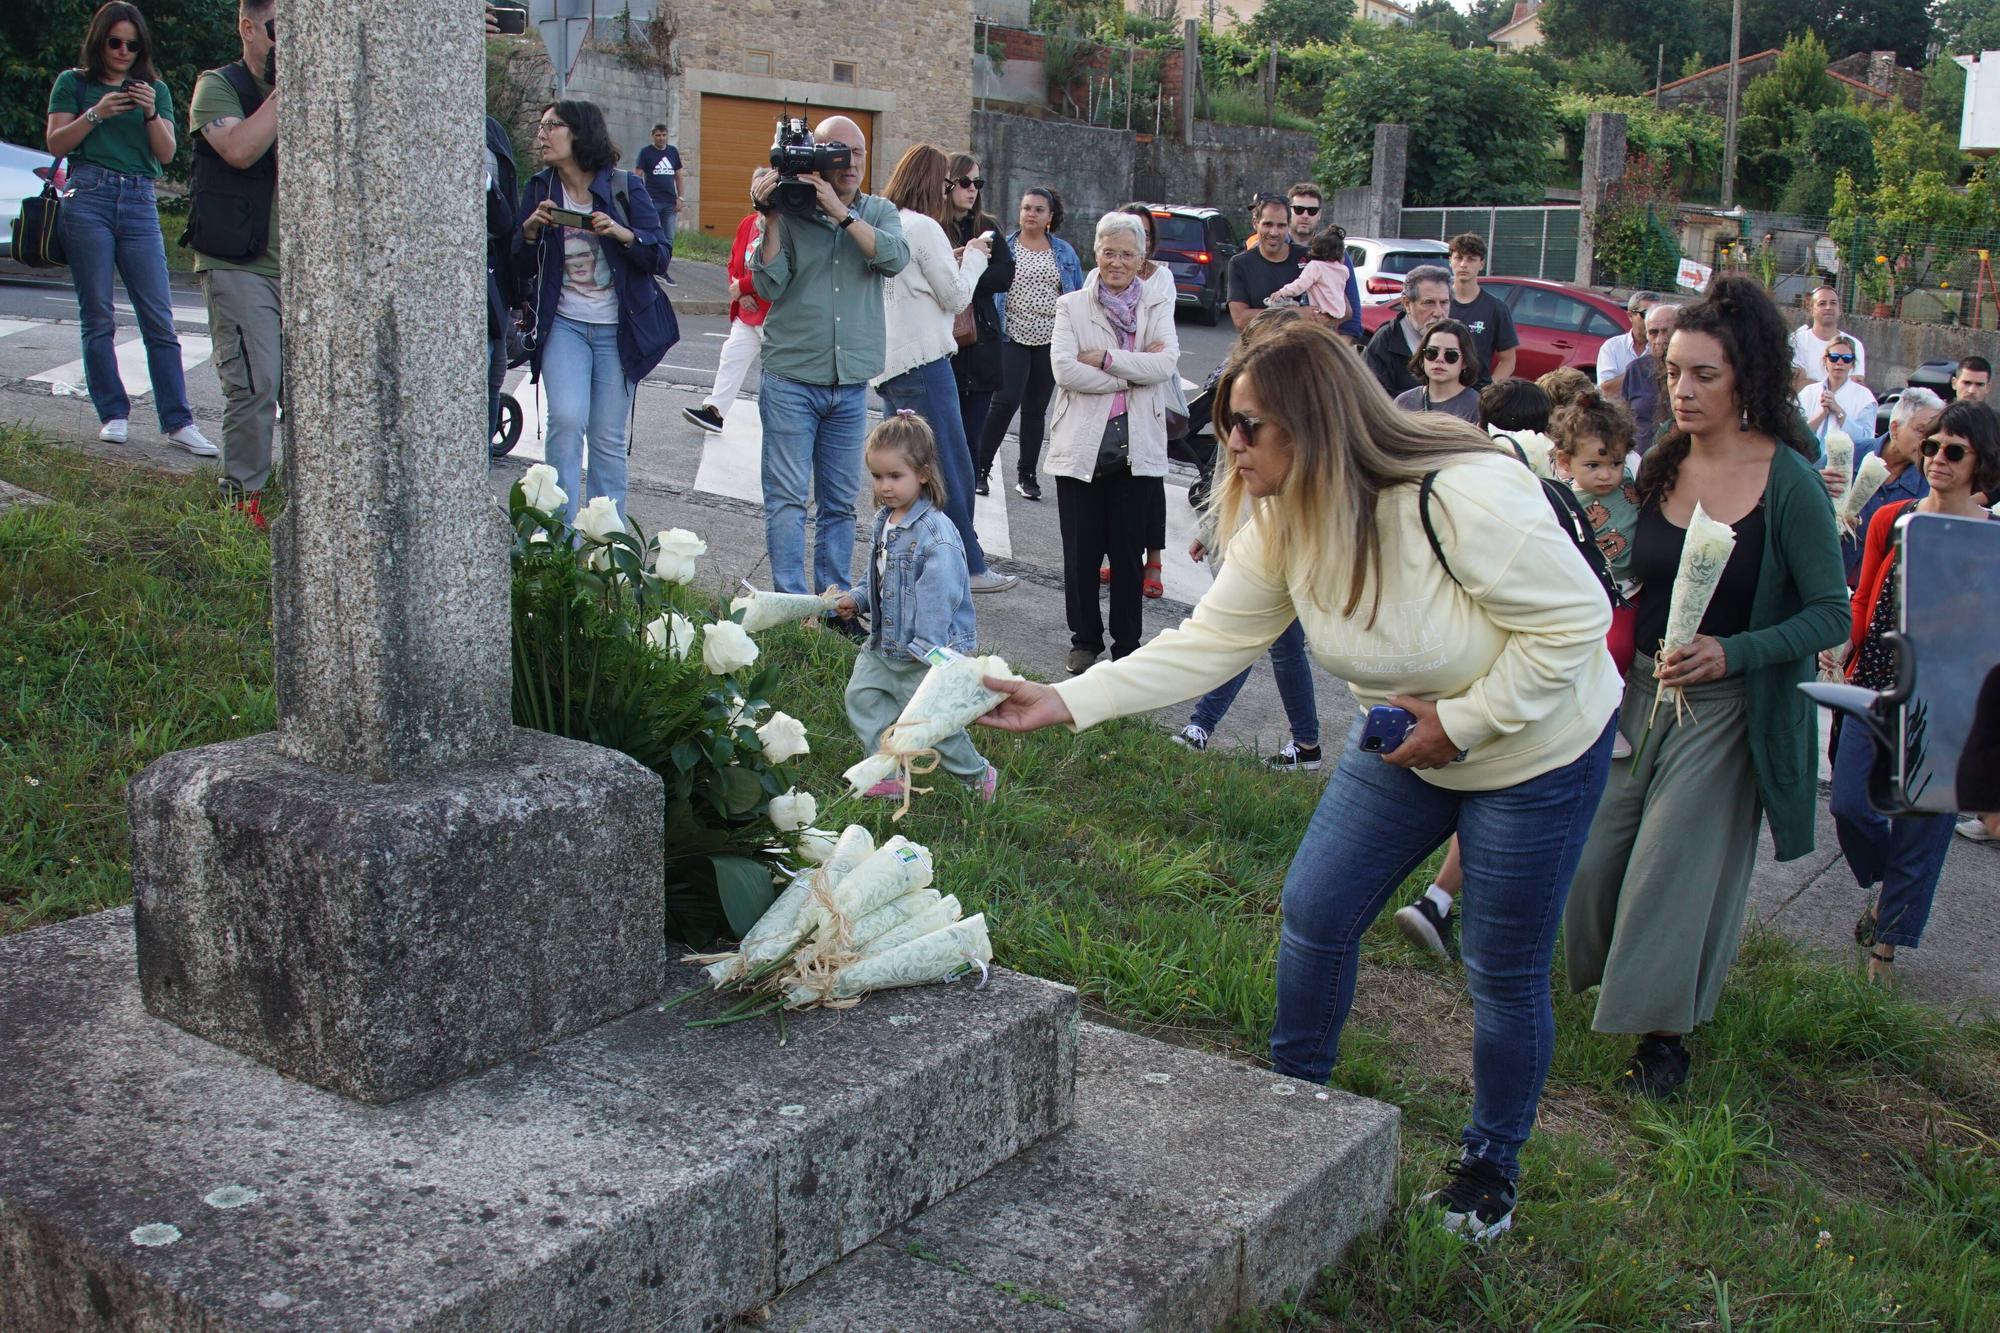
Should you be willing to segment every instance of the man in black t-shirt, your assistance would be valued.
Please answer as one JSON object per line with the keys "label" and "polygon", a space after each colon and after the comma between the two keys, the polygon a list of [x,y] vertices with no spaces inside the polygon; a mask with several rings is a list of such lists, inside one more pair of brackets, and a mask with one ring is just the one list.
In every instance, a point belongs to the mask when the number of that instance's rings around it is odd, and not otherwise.
{"label": "man in black t-shirt", "polygon": [[[678,175],[683,164],[678,148],[668,142],[668,126],[657,123],[652,129],[650,145],[640,150],[633,168],[645,181],[670,247],[675,237],[678,207]],[[669,286],[677,286],[664,267],[659,276]]]}
{"label": "man in black t-shirt", "polygon": [[1265,308],[1264,301],[1275,291],[1298,277],[1307,255],[1305,248],[1294,243],[1289,237],[1290,211],[1286,198],[1273,194],[1260,194],[1252,205],[1252,219],[1257,242],[1232,259],[1229,266],[1228,305],[1233,324],[1239,330]]}
{"label": "man in black t-shirt", "polygon": [[1487,250],[1484,240],[1476,234],[1466,233],[1451,238],[1449,260],[1453,281],[1448,317],[1465,324],[1472,333],[1483,370],[1480,385],[1512,377],[1519,342],[1509,308],[1498,296],[1482,291],[1478,280],[1486,261]]}

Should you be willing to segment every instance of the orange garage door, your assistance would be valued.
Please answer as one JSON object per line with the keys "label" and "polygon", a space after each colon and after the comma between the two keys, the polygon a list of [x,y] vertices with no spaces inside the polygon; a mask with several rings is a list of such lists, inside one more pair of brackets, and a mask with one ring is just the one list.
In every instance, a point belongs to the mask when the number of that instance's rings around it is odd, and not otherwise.
{"label": "orange garage door", "polygon": [[[749,178],[757,168],[767,166],[777,119],[786,109],[778,102],[704,94],[701,99],[700,202],[700,228],[706,233],[732,238],[739,220],[749,211]],[[803,115],[811,126],[835,114],[847,115],[860,126],[871,145],[874,140],[873,113],[830,107],[800,107],[794,104],[790,109],[792,115]],[[863,189],[869,188],[873,165],[872,155],[864,168]]]}

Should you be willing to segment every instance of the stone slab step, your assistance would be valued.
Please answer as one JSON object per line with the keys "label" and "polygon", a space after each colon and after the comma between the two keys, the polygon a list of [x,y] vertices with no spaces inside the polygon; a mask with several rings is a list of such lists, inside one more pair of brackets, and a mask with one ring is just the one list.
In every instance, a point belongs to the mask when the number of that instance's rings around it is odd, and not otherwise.
{"label": "stone slab step", "polygon": [[1320,1269],[1338,1260],[1355,1237],[1381,1224],[1393,1197],[1400,1113],[1386,1105],[1089,1023],[1082,1029],[1074,1121],[1067,1130],[1031,1148],[733,1327],[733,1333],[1177,1333],[1219,1328],[1234,1315],[1309,1287]]}
{"label": "stone slab step", "polygon": [[1078,1009],[1069,988],[998,970],[983,991],[964,983],[884,993],[851,1010],[794,1019],[783,1047],[770,1021],[690,1031],[688,1010],[644,1010],[432,1092],[373,1108],[299,1082],[149,1016],[139,1004],[130,910],[116,910],[0,940],[0,1328],[12,1333],[75,1329],[708,1330],[802,1280],[1069,1122],[1073,1104]]}

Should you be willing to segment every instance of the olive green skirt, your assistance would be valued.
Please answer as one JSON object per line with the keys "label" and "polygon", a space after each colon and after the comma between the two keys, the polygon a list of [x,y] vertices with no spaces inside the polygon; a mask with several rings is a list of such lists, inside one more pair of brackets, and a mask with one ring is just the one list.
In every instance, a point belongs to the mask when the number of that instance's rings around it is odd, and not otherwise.
{"label": "olive green skirt", "polygon": [[1677,720],[1671,700],[1662,704],[1649,738],[1645,734],[1657,687],[1652,659],[1641,654],[1628,672],[1619,726],[1636,753],[1614,763],[1567,901],[1563,943],[1572,992],[1601,987],[1592,1027],[1606,1033],[1688,1032],[1712,1017],[1737,950],[1756,858],[1761,808],[1749,744],[1745,693],[1740,675],[1686,688],[1687,713]]}

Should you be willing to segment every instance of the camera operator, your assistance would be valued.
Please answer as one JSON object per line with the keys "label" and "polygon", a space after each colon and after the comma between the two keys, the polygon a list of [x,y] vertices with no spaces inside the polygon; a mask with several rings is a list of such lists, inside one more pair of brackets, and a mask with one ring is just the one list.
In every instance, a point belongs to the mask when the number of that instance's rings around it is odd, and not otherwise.
{"label": "camera operator", "polygon": [[282,367],[278,236],[274,226],[277,167],[278,94],[275,85],[275,0],[240,0],[237,23],[242,58],[198,77],[190,104],[190,122],[195,133],[191,209],[183,243],[194,250],[209,317],[217,373],[223,389],[222,487],[255,526],[264,529],[260,495],[270,474]]}
{"label": "camera operator", "polygon": [[[910,259],[898,212],[887,200],[860,192],[867,145],[858,124],[838,115],[822,122],[813,133],[820,146],[847,148],[847,166],[782,178],[775,168],[761,168],[752,176],[752,201],[764,216],[764,232],[749,264],[755,295],[770,305],[764,322],[763,369],[759,398],[766,539],[775,590],[796,593],[847,587],[855,535],[855,502],[866,421],[866,387],[885,364],[884,286]],[[808,487],[817,490],[816,549],[810,585],[807,576],[804,531]],[[800,190],[780,191],[781,185],[810,187],[811,206],[794,213],[779,206]]]}

